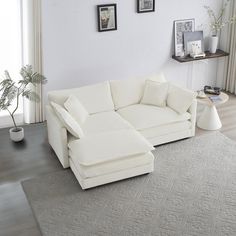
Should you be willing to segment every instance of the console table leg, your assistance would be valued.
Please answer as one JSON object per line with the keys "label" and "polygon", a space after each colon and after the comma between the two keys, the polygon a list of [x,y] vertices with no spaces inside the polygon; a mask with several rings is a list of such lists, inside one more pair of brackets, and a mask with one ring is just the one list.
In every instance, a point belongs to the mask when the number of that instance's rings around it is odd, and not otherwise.
{"label": "console table leg", "polygon": [[188,73],[187,80],[187,88],[189,89],[193,89],[194,70],[194,61],[191,61],[193,62],[189,63],[188,71],[187,75]]}

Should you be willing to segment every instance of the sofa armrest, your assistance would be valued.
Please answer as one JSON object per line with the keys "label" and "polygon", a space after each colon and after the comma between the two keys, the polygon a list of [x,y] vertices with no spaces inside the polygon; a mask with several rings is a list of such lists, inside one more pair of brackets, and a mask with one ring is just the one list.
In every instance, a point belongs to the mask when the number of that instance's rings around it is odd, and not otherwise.
{"label": "sofa armrest", "polygon": [[190,119],[192,126],[192,134],[194,137],[195,133],[196,120],[197,112],[197,99],[194,99],[189,109],[188,110],[188,111],[191,115],[191,119]]}
{"label": "sofa armrest", "polygon": [[55,152],[63,167],[65,168],[69,167],[68,150],[68,146],[67,148],[68,143],[67,132],[66,128],[64,127],[54,112],[51,106],[47,105],[46,108],[47,129],[48,135],[48,139],[49,143]]}

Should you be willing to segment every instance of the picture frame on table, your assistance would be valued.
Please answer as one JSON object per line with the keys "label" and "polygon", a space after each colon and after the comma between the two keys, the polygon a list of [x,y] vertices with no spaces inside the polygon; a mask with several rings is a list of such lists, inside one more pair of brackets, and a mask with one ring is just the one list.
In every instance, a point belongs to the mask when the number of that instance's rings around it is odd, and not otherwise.
{"label": "picture frame on table", "polygon": [[194,32],[195,30],[195,19],[186,19],[182,20],[178,20],[174,21],[174,33],[175,51],[175,56],[178,56],[182,57],[185,55],[184,46],[184,32]]}
{"label": "picture frame on table", "polygon": [[115,4],[104,4],[102,5],[97,5],[98,26],[98,31],[101,32],[108,31],[117,30],[117,5]]}
{"label": "picture frame on table", "polygon": [[155,0],[137,0],[137,12],[139,13],[143,13],[154,12],[155,10]]}
{"label": "picture frame on table", "polygon": [[200,52],[204,52],[204,44],[203,35],[203,31],[196,31],[192,32],[184,32],[184,44],[185,54],[188,55],[192,53],[191,46],[191,44],[195,43],[196,45],[196,41],[199,45],[199,48]]}

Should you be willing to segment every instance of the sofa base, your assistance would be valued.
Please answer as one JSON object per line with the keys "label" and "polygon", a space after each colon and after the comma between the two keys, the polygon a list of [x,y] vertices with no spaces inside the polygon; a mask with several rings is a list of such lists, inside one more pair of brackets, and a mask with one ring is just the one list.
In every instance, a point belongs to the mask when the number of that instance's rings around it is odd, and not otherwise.
{"label": "sofa base", "polygon": [[148,141],[154,146],[156,146],[167,143],[179,140],[192,137],[195,135],[193,130],[191,129],[187,129],[189,130],[180,131],[182,132],[171,133],[167,135],[163,135],[152,138],[147,138]]}
{"label": "sofa base", "polygon": [[70,157],[69,159],[70,167],[75,176],[80,184],[82,189],[86,189],[94,187],[113,182],[141,175],[153,172],[154,170],[154,164],[153,160],[151,163],[145,165],[132,168],[117,172],[100,176],[98,176],[90,178],[82,178],[80,174],[73,162],[73,161]]}

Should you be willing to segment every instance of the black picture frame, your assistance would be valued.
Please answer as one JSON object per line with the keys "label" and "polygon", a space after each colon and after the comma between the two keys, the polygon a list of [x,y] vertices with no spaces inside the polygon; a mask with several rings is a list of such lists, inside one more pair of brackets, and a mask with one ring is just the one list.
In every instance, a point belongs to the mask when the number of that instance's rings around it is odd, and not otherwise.
{"label": "black picture frame", "polygon": [[154,12],[155,10],[155,0],[137,0],[137,12],[139,13],[143,13]]}
{"label": "black picture frame", "polygon": [[101,32],[116,30],[117,30],[117,4],[105,4],[101,5],[97,5],[98,26],[98,31]]}

